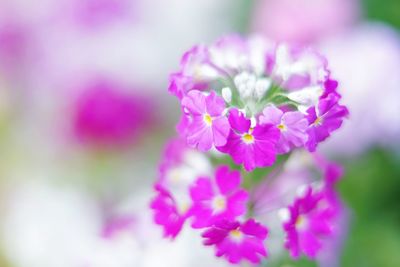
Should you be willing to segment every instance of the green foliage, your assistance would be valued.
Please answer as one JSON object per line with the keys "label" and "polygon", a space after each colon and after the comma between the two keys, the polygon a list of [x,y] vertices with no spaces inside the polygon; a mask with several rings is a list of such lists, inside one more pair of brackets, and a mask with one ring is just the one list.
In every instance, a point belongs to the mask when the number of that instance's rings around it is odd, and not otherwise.
{"label": "green foliage", "polygon": [[400,0],[363,0],[364,12],[367,19],[373,20],[377,20],[381,21],[386,22],[400,29]]}
{"label": "green foliage", "polygon": [[237,1],[232,1],[232,5],[236,5],[233,14],[234,19],[235,17],[234,24],[234,28],[239,32],[243,33],[247,33],[250,29],[251,17],[252,12],[255,1],[253,0],[241,0]]}
{"label": "green foliage", "polygon": [[375,149],[353,161],[346,161],[346,175],[340,185],[340,190],[344,199],[351,209],[353,213],[348,239],[345,245],[342,260],[342,267],[395,267],[400,266],[400,219],[400,159],[394,154],[381,149]]}
{"label": "green foliage", "polygon": [[296,261],[292,260],[288,254],[286,257],[282,258],[279,260],[271,261],[267,260],[262,266],[263,267],[317,267],[317,266],[316,262],[306,259],[308,258],[303,257]]}

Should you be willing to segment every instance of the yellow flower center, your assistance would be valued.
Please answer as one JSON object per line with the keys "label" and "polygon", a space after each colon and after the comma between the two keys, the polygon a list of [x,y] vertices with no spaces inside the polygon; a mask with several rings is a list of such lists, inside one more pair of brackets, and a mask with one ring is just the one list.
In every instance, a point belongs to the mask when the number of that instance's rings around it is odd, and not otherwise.
{"label": "yellow flower center", "polygon": [[201,81],[203,76],[202,65],[198,64],[197,63],[194,67],[193,74],[194,79],[197,81]]}
{"label": "yellow flower center", "polygon": [[226,206],[226,199],[222,196],[216,196],[213,200],[212,204],[214,211],[219,212],[225,210]]}
{"label": "yellow flower center", "polygon": [[284,131],[287,129],[285,125],[283,124],[279,124],[277,127],[279,130]]}
{"label": "yellow flower center", "polygon": [[209,126],[213,125],[212,124],[212,117],[208,114],[204,114],[203,119],[205,123]]}
{"label": "yellow flower center", "polygon": [[177,208],[178,208],[178,212],[181,214],[185,214],[189,209],[190,207],[189,203],[185,202],[180,202],[182,203],[178,203]]}
{"label": "yellow flower center", "polygon": [[241,241],[243,237],[243,233],[239,230],[235,229],[235,230],[230,231],[229,235],[232,240],[238,242],[240,242]]}
{"label": "yellow flower center", "polygon": [[245,133],[242,137],[242,139],[246,144],[250,144],[254,142],[254,137],[253,135],[249,133]]}
{"label": "yellow flower center", "polygon": [[181,181],[182,177],[181,171],[177,168],[171,168],[167,173],[167,179],[172,183],[177,184]]}
{"label": "yellow flower center", "polygon": [[323,120],[322,117],[317,117],[314,122],[313,124],[314,126],[321,125]]}
{"label": "yellow flower center", "polygon": [[299,215],[297,219],[295,224],[297,229],[302,230],[304,230],[307,226],[308,222],[307,218],[303,215]]}

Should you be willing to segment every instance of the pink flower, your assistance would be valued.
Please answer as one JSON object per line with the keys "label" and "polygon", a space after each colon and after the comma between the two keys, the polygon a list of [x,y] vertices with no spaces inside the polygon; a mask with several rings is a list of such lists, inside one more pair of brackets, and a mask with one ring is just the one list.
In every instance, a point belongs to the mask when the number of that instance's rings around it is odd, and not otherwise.
{"label": "pink flower", "polygon": [[188,147],[182,138],[177,138],[170,140],[165,149],[159,168],[159,178],[157,182],[159,185],[171,192],[173,196],[180,197],[187,195],[187,199],[181,199],[185,202],[183,205],[188,206],[191,201],[189,194],[190,186],[201,176],[209,176],[212,172],[211,164],[208,158],[203,154],[198,151]]}
{"label": "pink flower", "polygon": [[195,46],[184,54],[181,60],[181,69],[179,72],[171,74],[170,79],[169,92],[181,99],[191,90],[202,90],[208,87],[208,83],[212,78],[216,78],[218,76],[218,72],[210,65],[208,48],[204,46]]}
{"label": "pink flower", "polygon": [[324,175],[325,179],[325,183],[328,188],[333,189],[338,180],[339,181],[343,175],[344,172],[343,167],[337,164],[333,163],[328,163],[325,168],[325,171]]}
{"label": "pink flower", "polygon": [[122,232],[126,231],[133,230],[135,225],[136,225],[136,220],[134,216],[130,215],[121,215],[123,216],[119,216],[113,217],[107,221],[102,230],[102,232],[101,236],[106,239],[112,239],[116,237]]}
{"label": "pink flower", "polygon": [[274,106],[268,106],[263,110],[263,114],[259,118],[260,124],[272,124],[277,127],[280,131],[280,138],[277,145],[277,153],[282,154],[289,152],[292,148],[296,147],[300,147],[304,145],[307,140],[307,135],[306,131],[308,126],[308,122],[304,115],[300,112],[296,111],[292,111],[284,112],[280,109]]}
{"label": "pink flower", "polygon": [[167,178],[168,174],[168,170],[169,171],[175,167],[181,165],[184,160],[184,156],[185,152],[189,149],[184,141],[180,138],[176,138],[169,140],[169,141],[165,147],[162,159],[160,164],[159,165],[160,179],[158,179],[162,182],[164,182]]}
{"label": "pink flower", "polygon": [[255,264],[260,263],[262,258],[267,256],[267,252],[263,243],[267,236],[268,231],[265,227],[251,219],[242,224],[238,223],[240,222],[224,220],[218,222],[212,227],[205,231],[202,235],[205,239],[204,244],[208,246],[212,245],[216,245],[216,256],[220,257],[224,256],[230,263],[237,264],[243,260],[247,260],[250,262]]}
{"label": "pink flower", "polygon": [[296,199],[293,205],[289,207],[289,217],[283,226],[287,234],[285,245],[293,258],[299,258],[301,253],[303,253],[311,258],[315,258],[322,247],[323,239],[333,234],[333,229],[334,219],[338,209],[337,203],[329,196],[325,190],[318,192],[313,192],[313,188],[309,187],[303,196]]}
{"label": "pink flower", "polygon": [[329,76],[329,71],[327,68],[327,60],[321,55],[310,49],[304,49],[300,47],[295,47],[284,44],[281,44],[276,47],[274,54],[273,59],[270,63],[270,71],[269,75],[281,86],[286,89],[293,90],[300,89],[311,86],[319,85],[323,85]]}
{"label": "pink flower", "polygon": [[271,124],[257,125],[253,128],[251,128],[251,121],[248,119],[240,112],[236,109],[231,109],[229,116],[229,122],[232,128],[229,134],[228,140],[225,146],[216,148],[222,152],[230,154],[236,164],[242,164],[243,162],[244,167],[247,171],[251,171],[257,167],[263,167],[270,166],[275,162],[276,156],[276,147],[279,137],[279,130]]}
{"label": "pink flower", "polygon": [[291,0],[259,0],[254,8],[253,21],[253,31],[261,33],[277,41],[286,41],[294,43],[308,43],[317,41],[326,36],[330,36],[347,28],[352,24],[357,21],[359,13],[360,6],[357,0],[325,0],[322,2],[311,2],[308,0],[301,0],[294,2]]}
{"label": "pink flower", "polygon": [[151,207],[154,211],[154,219],[155,223],[161,225],[164,229],[165,236],[174,238],[180,231],[183,225],[188,217],[192,202],[190,196],[190,186],[195,182],[198,177],[209,176],[211,167],[207,158],[202,154],[197,151],[192,149],[187,146],[184,139],[177,138],[171,140],[166,147],[164,153],[159,169],[159,177],[155,187],[157,194],[151,203]]}
{"label": "pink flower", "polygon": [[10,70],[14,70],[19,67],[24,63],[23,60],[27,58],[27,54],[28,50],[32,45],[28,37],[29,37],[27,29],[18,24],[13,21],[8,21],[5,23],[0,23],[0,68],[2,72],[10,72]]}
{"label": "pink flower", "polygon": [[246,210],[246,203],[248,196],[247,191],[240,189],[241,178],[239,170],[230,172],[228,166],[220,166],[215,173],[215,181],[208,178],[199,178],[192,187],[190,191],[191,197],[193,201],[193,205],[191,210],[191,214],[194,218],[192,225],[195,228],[201,228],[210,226],[216,222],[223,219],[234,220],[236,217],[244,214]]}
{"label": "pink flower", "polygon": [[339,97],[335,94],[330,94],[325,98],[321,99],[316,107],[312,107],[307,110],[307,118],[309,122],[309,127],[307,132],[309,137],[306,145],[307,149],[311,152],[315,151],[317,146],[319,142],[323,141],[329,137],[330,133],[334,131],[340,127],[343,121],[344,117],[348,116],[349,113],[346,107],[338,104]]}
{"label": "pink flower", "polygon": [[226,144],[230,128],[228,120],[223,114],[225,108],[225,104],[224,100],[213,92],[206,96],[201,92],[197,90],[192,90],[182,100],[182,107],[187,110],[188,114],[192,117],[192,121],[188,124],[187,135],[187,142],[189,146],[197,148],[202,151],[206,151],[212,148],[213,145],[218,146],[222,146]]}
{"label": "pink flower", "polygon": [[76,101],[76,104],[73,125],[76,136],[82,141],[92,144],[105,146],[122,145],[134,141],[142,131],[149,127],[153,121],[154,115],[151,110],[151,102],[143,97],[130,94],[125,92],[121,85],[110,81],[102,80],[96,80],[83,88],[83,92]]}
{"label": "pink flower", "polygon": [[[343,95],[343,102],[349,109],[352,117],[335,133],[335,137],[324,143],[323,148],[325,152],[355,157],[372,146],[376,145],[391,148],[395,143],[399,144],[400,128],[400,106],[397,102],[400,97],[400,76],[397,72],[400,68],[400,40],[398,31],[387,25],[375,22],[363,22],[346,32],[322,43],[321,49],[327,56],[331,68],[334,72],[335,76],[340,82],[340,91]],[[373,108],[365,104],[373,102]],[[379,53],[374,52],[379,45]],[[355,139],[355,129],[357,134]]]}
{"label": "pink flower", "polygon": [[327,79],[324,84],[324,91],[322,95],[320,97],[321,99],[326,98],[329,94],[333,94],[340,98],[341,96],[337,91],[338,83],[336,80],[328,79]]}
{"label": "pink flower", "polygon": [[89,28],[94,28],[112,23],[116,21],[132,17],[134,12],[133,10],[136,6],[133,1],[123,0],[86,0],[84,1],[74,0],[72,1],[68,1],[66,5],[71,5],[71,15],[73,20],[81,26]]}
{"label": "pink flower", "polygon": [[150,206],[154,211],[154,222],[157,224],[162,226],[164,230],[164,236],[174,238],[178,235],[181,230],[184,223],[188,216],[188,207],[184,207],[180,208],[175,199],[167,189],[163,188],[160,184],[156,184],[155,189],[158,193],[156,197],[152,201]]}
{"label": "pink flower", "polygon": [[249,55],[250,57],[249,45],[247,41],[239,35],[234,34],[230,35],[224,36],[219,39],[209,48],[210,54],[210,59],[214,67],[219,70],[223,70],[222,73],[228,73],[232,75],[244,69],[249,69],[251,68]]}
{"label": "pink flower", "polygon": [[323,171],[324,177],[324,186],[325,188],[333,191],[336,184],[341,178],[343,176],[344,170],[342,166],[336,163],[332,162],[328,160],[322,155],[317,153],[312,153],[313,157],[315,162],[316,162],[318,169],[320,169],[322,173]]}

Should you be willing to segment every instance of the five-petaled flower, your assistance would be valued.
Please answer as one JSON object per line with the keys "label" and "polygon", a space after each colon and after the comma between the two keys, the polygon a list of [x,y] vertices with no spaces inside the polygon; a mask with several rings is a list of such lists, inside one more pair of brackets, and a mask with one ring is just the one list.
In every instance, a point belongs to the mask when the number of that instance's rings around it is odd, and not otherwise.
{"label": "five-petaled flower", "polygon": [[189,207],[185,204],[180,204],[174,197],[170,192],[161,186],[162,185],[156,184],[155,188],[158,193],[156,197],[151,201],[151,207],[154,211],[154,220],[156,224],[163,226],[164,232],[164,236],[174,238],[179,234],[184,223],[188,216]]}
{"label": "five-petaled flower", "polygon": [[307,118],[309,122],[308,135],[308,140],[306,144],[307,149],[311,152],[314,152],[319,142],[323,141],[329,137],[331,132],[338,129],[341,125],[345,117],[349,115],[348,109],[344,106],[338,104],[339,96],[333,93],[320,100],[316,107],[310,107],[307,111]]}
{"label": "five-petaled flower", "polygon": [[294,203],[288,209],[289,215],[284,222],[283,227],[287,234],[286,238],[285,247],[290,251],[290,255],[294,258],[299,258],[302,253],[311,258],[315,258],[323,245],[323,239],[333,234],[333,221],[335,217],[337,208],[337,203],[330,198],[327,191],[316,192],[310,187],[308,187],[303,196],[296,199]]}
{"label": "five-petaled flower", "polygon": [[229,135],[228,140],[225,146],[216,147],[222,152],[230,154],[236,164],[242,164],[243,162],[244,167],[247,171],[251,171],[257,167],[265,167],[270,166],[275,162],[276,156],[276,147],[279,137],[279,130],[271,124],[260,125],[260,123],[254,127],[251,127],[251,120],[246,118],[243,113],[236,109],[231,109],[229,116],[229,122],[232,128]]}
{"label": "five-petaled flower", "polygon": [[200,91],[196,90],[192,90],[182,100],[182,106],[187,112],[191,119],[188,125],[186,137],[189,146],[197,148],[202,151],[210,150],[213,146],[222,146],[226,144],[230,128],[228,120],[223,114],[225,107],[225,102],[222,97],[218,96],[213,92],[206,96]]}
{"label": "five-petaled flower", "polygon": [[192,187],[190,191],[193,204],[191,211],[191,214],[194,218],[192,225],[195,228],[201,228],[210,226],[219,220],[226,219],[233,220],[238,216],[243,215],[247,209],[246,203],[248,196],[247,192],[240,188],[241,179],[239,171],[230,171],[228,166],[219,166],[215,173],[215,180],[205,177],[199,178]]}
{"label": "five-petaled flower", "polygon": [[296,111],[291,111],[285,112],[273,106],[269,106],[264,109],[262,114],[259,119],[261,124],[272,124],[276,126],[280,131],[280,137],[277,146],[277,153],[282,154],[288,153],[292,148],[296,147],[300,147],[304,145],[307,140],[307,135],[306,131],[308,126],[308,122],[304,115],[300,112]]}
{"label": "five-petaled flower", "polygon": [[267,257],[267,252],[264,245],[264,241],[268,234],[268,229],[258,223],[254,219],[250,219],[243,223],[240,223],[236,221],[223,220],[218,222],[213,226],[206,230],[202,235],[205,239],[204,244],[208,246],[215,245],[216,249],[216,256],[220,257],[223,256],[231,263],[237,264],[243,260],[247,260],[252,263],[257,264],[261,262],[262,258]]}

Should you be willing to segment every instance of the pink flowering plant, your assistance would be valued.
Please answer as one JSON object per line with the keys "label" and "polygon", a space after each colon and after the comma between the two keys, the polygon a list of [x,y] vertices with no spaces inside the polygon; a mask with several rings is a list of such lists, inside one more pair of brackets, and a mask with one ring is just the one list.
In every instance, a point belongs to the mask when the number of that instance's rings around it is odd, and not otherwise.
{"label": "pink flowering plant", "polygon": [[[257,36],[246,39],[239,36],[226,36],[209,46],[201,45],[195,46],[183,55],[180,70],[171,75],[169,90],[180,101],[182,116],[177,128],[178,136],[168,143],[160,166],[159,177],[155,185],[156,195],[151,204],[155,222],[163,228],[165,237],[175,238],[185,226],[199,231],[205,245],[214,247],[216,256],[224,258],[232,264],[250,263],[259,264],[269,256],[267,245],[270,233],[280,233],[283,248],[287,249],[292,258],[297,259],[303,255],[315,260],[331,240],[338,236],[339,229],[335,226],[342,212],[342,205],[334,187],[342,172],[340,167],[325,160],[315,152],[320,144],[339,128],[348,114],[347,108],[340,104],[341,96],[338,91],[338,83],[331,77],[325,57],[308,48],[292,47],[286,44],[274,44]],[[277,220],[281,220],[279,229],[275,226]]]}

